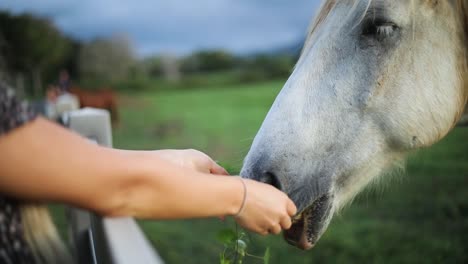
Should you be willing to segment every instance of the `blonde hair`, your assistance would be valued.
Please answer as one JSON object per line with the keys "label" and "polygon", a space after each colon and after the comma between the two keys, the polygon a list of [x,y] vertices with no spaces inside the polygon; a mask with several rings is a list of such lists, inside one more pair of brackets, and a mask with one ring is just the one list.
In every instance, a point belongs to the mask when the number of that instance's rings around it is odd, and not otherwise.
{"label": "blonde hair", "polygon": [[61,239],[53,222],[47,207],[40,204],[29,203],[20,206],[24,234],[25,238],[29,245],[35,259],[35,263],[40,264],[65,264],[74,263],[65,245]]}

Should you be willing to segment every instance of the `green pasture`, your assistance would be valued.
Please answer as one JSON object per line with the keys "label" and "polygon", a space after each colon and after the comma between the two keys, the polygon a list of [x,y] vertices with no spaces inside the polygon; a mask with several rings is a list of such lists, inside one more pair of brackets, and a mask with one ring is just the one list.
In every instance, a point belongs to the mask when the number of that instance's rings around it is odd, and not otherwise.
{"label": "green pasture", "polygon": [[[468,128],[457,128],[444,140],[431,148],[413,154],[408,161],[406,172],[387,177],[381,185],[370,188],[359,196],[355,202],[334,218],[327,232],[313,250],[304,252],[287,245],[280,237],[261,237],[251,234],[247,251],[261,256],[268,246],[271,251],[271,263],[468,263]],[[224,165],[234,174],[238,173],[243,159],[253,138],[276,95],[282,86],[282,82],[270,82],[261,84],[178,91],[147,92],[134,95],[121,95],[121,122],[114,132],[115,147],[131,149],[195,148],[204,151]],[[145,221],[140,224],[166,263],[217,263],[223,247],[216,239],[216,234],[224,228],[234,228],[233,221],[222,222],[216,219],[180,221]],[[261,259],[247,258],[243,263],[262,263]]]}

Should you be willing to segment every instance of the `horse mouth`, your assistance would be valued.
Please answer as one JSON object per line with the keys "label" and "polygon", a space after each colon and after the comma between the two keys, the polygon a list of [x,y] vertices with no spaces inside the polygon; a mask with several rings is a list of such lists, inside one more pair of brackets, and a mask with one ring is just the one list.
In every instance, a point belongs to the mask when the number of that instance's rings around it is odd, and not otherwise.
{"label": "horse mouth", "polygon": [[327,227],[330,220],[332,211],[331,200],[329,195],[323,195],[317,199],[308,207],[293,218],[293,223],[290,229],[283,232],[283,236],[288,243],[301,249],[306,250],[313,248]]}

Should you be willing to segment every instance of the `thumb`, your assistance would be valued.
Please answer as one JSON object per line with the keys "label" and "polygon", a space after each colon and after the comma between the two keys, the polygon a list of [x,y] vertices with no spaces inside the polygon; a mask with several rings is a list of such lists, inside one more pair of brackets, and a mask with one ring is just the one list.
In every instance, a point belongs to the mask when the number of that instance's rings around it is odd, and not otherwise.
{"label": "thumb", "polygon": [[294,216],[297,212],[297,208],[296,205],[291,201],[293,200],[288,199],[287,206],[287,211],[290,216]]}

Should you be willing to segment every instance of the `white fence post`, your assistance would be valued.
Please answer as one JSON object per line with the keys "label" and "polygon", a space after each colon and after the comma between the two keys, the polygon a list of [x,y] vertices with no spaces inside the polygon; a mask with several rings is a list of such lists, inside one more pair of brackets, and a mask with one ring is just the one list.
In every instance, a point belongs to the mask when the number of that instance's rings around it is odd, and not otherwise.
{"label": "white fence post", "polygon": [[[136,263],[153,264],[162,264],[163,262],[144,235],[134,219],[130,218],[102,218],[83,210],[72,208],[70,212],[71,237],[75,248],[76,256],[78,263],[90,263],[99,264],[103,263],[122,264],[132,264]],[[70,112],[64,115],[63,119],[70,129],[91,140],[101,145],[108,147],[112,147],[112,135],[110,115],[108,111],[98,109],[86,108],[84,109]]]}

